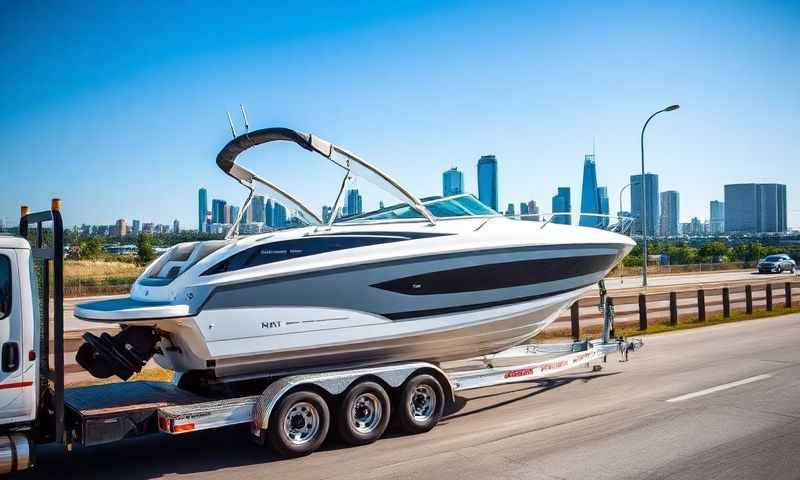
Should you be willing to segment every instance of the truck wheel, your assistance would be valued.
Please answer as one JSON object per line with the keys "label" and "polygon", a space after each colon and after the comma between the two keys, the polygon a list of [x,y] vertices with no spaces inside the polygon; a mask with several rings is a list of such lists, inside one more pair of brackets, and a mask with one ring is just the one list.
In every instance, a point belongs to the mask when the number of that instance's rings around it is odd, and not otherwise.
{"label": "truck wheel", "polygon": [[340,437],[346,443],[350,445],[363,445],[371,443],[380,438],[388,426],[391,410],[389,395],[379,383],[368,381],[354,385],[346,394],[338,408],[335,424]]}
{"label": "truck wheel", "polygon": [[397,409],[397,419],[400,426],[405,432],[413,434],[428,432],[438,423],[444,411],[445,399],[442,387],[438,380],[431,375],[421,374],[413,377],[407,381],[399,395]]}
{"label": "truck wheel", "polygon": [[326,437],[330,424],[330,415],[328,407],[324,399],[319,395],[310,391],[299,391],[282,398],[273,412],[267,431],[269,443],[273,450],[283,457],[292,458],[307,455],[318,449]]}

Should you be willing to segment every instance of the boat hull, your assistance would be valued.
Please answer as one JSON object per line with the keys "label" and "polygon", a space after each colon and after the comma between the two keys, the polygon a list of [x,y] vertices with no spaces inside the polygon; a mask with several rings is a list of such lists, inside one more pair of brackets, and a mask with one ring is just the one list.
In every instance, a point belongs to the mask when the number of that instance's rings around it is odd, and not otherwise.
{"label": "boat hull", "polygon": [[277,375],[309,369],[320,370],[340,368],[350,365],[371,365],[418,360],[441,362],[491,354],[528,341],[553,322],[561,312],[575,301],[588,286],[544,298],[472,311],[400,321],[394,321],[362,312],[301,307],[256,309],[237,312],[236,319],[227,319],[231,331],[243,331],[242,324],[248,322],[248,318],[284,318],[267,322],[291,323],[293,318],[304,318],[305,325],[289,325],[297,329],[292,332],[279,333],[277,325],[273,335],[248,336],[244,335],[228,336],[218,331],[214,340],[201,333],[216,329],[223,319],[210,315],[199,315],[180,324],[162,324],[161,328],[168,330],[175,329],[176,348],[165,351],[165,355],[156,355],[156,361],[164,367],[179,371],[210,369],[219,377],[259,373]]}

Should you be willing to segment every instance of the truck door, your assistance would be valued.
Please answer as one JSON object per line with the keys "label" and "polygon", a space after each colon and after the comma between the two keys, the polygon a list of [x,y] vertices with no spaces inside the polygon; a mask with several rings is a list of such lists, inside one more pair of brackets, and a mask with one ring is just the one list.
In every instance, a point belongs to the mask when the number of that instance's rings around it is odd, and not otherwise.
{"label": "truck door", "polygon": [[20,294],[20,288],[16,252],[12,249],[0,249],[0,424],[4,420],[18,416],[23,413],[25,409],[22,395],[23,389],[31,386],[23,382],[23,372],[21,367],[22,345],[22,309]]}

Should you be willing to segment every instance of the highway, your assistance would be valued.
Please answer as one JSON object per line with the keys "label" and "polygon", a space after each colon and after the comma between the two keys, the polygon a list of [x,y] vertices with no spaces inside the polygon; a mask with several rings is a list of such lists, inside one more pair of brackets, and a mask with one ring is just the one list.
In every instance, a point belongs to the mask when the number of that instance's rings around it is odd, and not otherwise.
{"label": "highway", "polygon": [[269,451],[246,440],[246,429],[235,428],[180,437],[154,436],[111,445],[76,450],[69,456],[51,446],[39,452],[37,469],[22,474],[18,478],[101,478],[105,479],[184,478],[237,480],[254,478],[349,479],[453,478],[458,479],[623,479],[628,478],[669,479],[800,479],[800,314],[645,337],[645,347],[624,364],[611,356],[603,371],[594,373],[585,368],[550,380],[470,391],[459,395],[457,405],[434,431],[418,436],[391,435],[370,446],[349,449],[333,441],[308,458],[277,461]]}

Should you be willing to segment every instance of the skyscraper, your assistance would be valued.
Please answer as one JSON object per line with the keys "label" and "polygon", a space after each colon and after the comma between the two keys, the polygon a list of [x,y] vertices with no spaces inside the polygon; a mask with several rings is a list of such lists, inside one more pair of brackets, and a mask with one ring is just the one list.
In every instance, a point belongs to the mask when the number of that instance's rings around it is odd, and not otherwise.
{"label": "skyscraper", "polygon": [[521,216],[528,215],[529,211],[528,204],[522,201],[519,205],[519,211]]}
{"label": "skyscraper", "polygon": [[363,212],[362,197],[357,189],[348,189],[345,203],[344,214],[345,216],[349,216],[361,214]]}
{"label": "skyscraper", "polygon": [[203,232],[205,226],[208,209],[207,194],[207,190],[204,188],[200,188],[198,191],[198,231]]}
{"label": "skyscraper", "polygon": [[271,199],[267,199],[265,204],[264,217],[264,222],[266,226],[273,227],[275,226],[274,221],[274,210],[273,203]]}
{"label": "skyscraper", "polygon": [[[557,195],[552,198],[552,213],[563,212],[571,212],[570,187],[558,187]],[[571,224],[571,216],[567,215],[553,215],[552,223],[566,224],[567,225]]]}
{"label": "skyscraper", "polygon": [[276,228],[281,228],[285,226],[287,222],[287,212],[285,207],[279,203],[275,202],[273,205],[273,226]]}
{"label": "skyscraper", "polygon": [[661,236],[668,237],[673,237],[679,235],[679,193],[676,191],[665,191],[660,193],[660,217],[659,221],[660,227],[659,231]]}
{"label": "skyscraper", "polygon": [[712,234],[719,234],[724,232],[725,230],[724,211],[725,205],[724,203],[713,199],[710,203],[710,229]]}
{"label": "skyscraper", "polygon": [[174,219],[173,224],[173,233],[176,234],[180,233],[180,226],[179,221],[178,219]]}
{"label": "skyscraper", "polygon": [[229,222],[226,223],[234,223],[238,217],[240,210],[241,209],[237,206],[230,205],[229,208]]}
{"label": "skyscraper", "polygon": [[118,219],[115,224],[115,232],[116,236],[123,237],[127,236],[128,232],[128,228],[127,223],[125,219]]}
{"label": "skyscraper", "polygon": [[782,184],[759,184],[759,197],[758,199],[760,208],[759,227],[759,232],[785,232],[788,230],[787,225],[787,207],[786,186]]}
{"label": "skyscraper", "polygon": [[498,211],[499,200],[498,199],[498,169],[496,155],[485,155],[480,158],[477,165],[479,200],[494,210]]}
{"label": "skyscraper", "polygon": [[[598,189],[598,194],[600,205],[600,213],[604,215],[609,215],[610,208],[608,195],[607,191],[607,187],[601,185]],[[599,225],[606,228],[609,224],[609,217],[605,217],[600,219]]]}
{"label": "skyscraper", "polygon": [[260,195],[255,195],[252,200],[250,208],[252,211],[252,222],[265,223],[265,197]]}
{"label": "skyscraper", "polygon": [[733,184],[724,186],[725,197],[724,208],[724,228],[726,232],[740,232],[759,233],[782,232],[787,231],[786,186],[781,184]]}
{"label": "skyscraper", "polygon": [[332,213],[332,207],[331,207],[327,205],[323,205],[322,210],[322,217],[323,223],[327,224],[329,221],[331,217]]}
{"label": "skyscraper", "polygon": [[223,221],[222,223],[228,224],[232,222],[231,217],[231,205],[225,205],[224,212]]}
{"label": "skyscraper", "polygon": [[[580,212],[584,213],[601,214],[600,198],[598,190],[595,158],[594,154],[585,155],[583,173]],[[598,226],[603,223],[600,218],[593,216],[585,216],[581,215],[579,224],[582,226]]]}
{"label": "skyscraper", "polygon": [[132,232],[134,235],[138,235],[140,233],[141,229],[141,225],[139,220],[134,219],[133,221],[132,219]]}
{"label": "skyscraper", "polygon": [[225,223],[226,200],[214,199],[212,201],[212,213],[211,224],[220,224]]}
{"label": "skyscraper", "polygon": [[507,207],[506,213],[505,211],[506,216],[515,216],[515,208],[513,203],[509,203]]}
{"label": "skyscraper", "polygon": [[701,221],[697,217],[693,217],[690,222],[689,231],[689,235],[694,236],[698,236],[703,234],[703,227]]}
{"label": "skyscraper", "polygon": [[527,203],[528,211],[529,215],[532,215],[527,219],[530,220],[535,221],[539,221],[539,217],[538,215],[540,212],[539,206],[537,204],[534,200],[532,200]]}
{"label": "skyscraper", "polygon": [[443,173],[442,177],[443,187],[443,196],[447,197],[448,196],[460,194],[464,192],[463,177],[463,173],[454,167]]}
{"label": "skyscraper", "polygon": [[[650,173],[645,173],[645,185],[647,213],[647,236],[655,236],[659,231],[659,194],[658,175]],[[631,209],[631,213],[635,220],[633,227],[633,233],[642,234],[642,186],[641,175],[630,175]]]}

